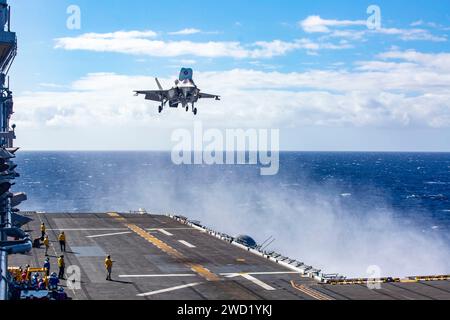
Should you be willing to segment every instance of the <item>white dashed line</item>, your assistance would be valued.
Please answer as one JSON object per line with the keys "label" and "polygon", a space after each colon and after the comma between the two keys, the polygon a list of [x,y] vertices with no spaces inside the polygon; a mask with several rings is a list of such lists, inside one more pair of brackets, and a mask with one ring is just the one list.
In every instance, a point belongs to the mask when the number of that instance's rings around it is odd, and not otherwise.
{"label": "white dashed line", "polygon": [[49,231],[123,231],[128,230],[125,228],[64,228],[60,229],[46,229]]}
{"label": "white dashed line", "polygon": [[119,278],[156,278],[163,277],[161,278],[168,277],[194,277],[198,275],[194,274],[154,274],[150,275],[149,274],[145,275],[119,275]]}
{"label": "white dashed line", "polygon": [[235,277],[239,276],[243,274],[256,275],[274,275],[293,274],[300,274],[300,272],[244,272],[240,273],[221,273],[221,275],[229,277]]}
{"label": "white dashed line", "polygon": [[186,241],[182,240],[179,240],[177,241],[184,245],[190,248],[195,248],[197,247],[193,245]]}
{"label": "white dashed line", "polygon": [[188,284],[174,287],[160,290],[149,292],[136,295],[139,297],[143,297],[155,295],[168,292],[174,291],[182,289],[196,286],[202,284],[200,283],[190,283],[192,284]]}
{"label": "white dashed line", "polygon": [[289,274],[292,272],[265,272],[267,273],[261,272],[257,272],[253,273],[222,273],[221,275],[227,276],[225,277],[227,278],[231,278],[242,277],[250,281],[266,290],[272,291],[276,290],[276,289],[267,284],[260,280],[255,278],[250,274],[268,275],[273,274],[271,275],[280,274]]}
{"label": "white dashed line", "polygon": [[173,236],[173,234],[163,229],[157,229],[158,231],[168,236]]}
{"label": "white dashed line", "polygon": [[[178,228],[162,228],[165,230],[192,230],[196,231],[196,229],[189,227],[180,227]],[[160,229],[161,228],[148,228],[145,230],[152,231],[156,231]]]}
{"label": "white dashed line", "polygon": [[120,232],[118,233],[113,233],[105,234],[95,235],[87,236],[87,238],[96,238],[103,237],[119,235],[130,234],[133,232]]}
{"label": "white dashed line", "polygon": [[276,289],[256,278],[248,274],[241,274],[242,277],[250,281],[266,290],[271,291],[277,290]]}

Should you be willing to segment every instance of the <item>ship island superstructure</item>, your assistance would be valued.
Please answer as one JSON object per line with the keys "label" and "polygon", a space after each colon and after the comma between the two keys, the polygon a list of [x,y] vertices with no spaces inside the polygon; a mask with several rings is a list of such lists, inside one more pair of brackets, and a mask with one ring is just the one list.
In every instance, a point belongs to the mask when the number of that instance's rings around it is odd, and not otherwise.
{"label": "ship island superstructure", "polygon": [[0,0],[0,269],[1,273],[0,286],[0,300],[8,299],[8,284],[9,280],[8,267],[8,256],[11,254],[23,254],[29,252],[33,246],[29,236],[20,227],[29,220],[24,217],[19,215],[19,211],[16,207],[26,199],[26,195],[23,193],[12,194],[10,190],[19,174],[15,171],[16,165],[13,161],[18,148],[15,148],[13,142],[15,138],[15,125],[10,124],[11,117],[14,113],[13,108],[13,97],[9,85],[8,73],[17,53],[17,38],[15,33],[11,31],[11,9],[6,0]]}

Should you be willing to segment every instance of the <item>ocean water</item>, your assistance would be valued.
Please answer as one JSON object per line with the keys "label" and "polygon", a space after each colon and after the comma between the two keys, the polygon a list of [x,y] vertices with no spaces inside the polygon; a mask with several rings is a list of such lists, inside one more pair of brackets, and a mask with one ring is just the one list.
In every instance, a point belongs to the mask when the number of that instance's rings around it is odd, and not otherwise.
{"label": "ocean water", "polygon": [[379,266],[381,275],[402,276],[421,274],[450,274],[450,153],[281,153],[280,158],[280,173],[275,176],[260,176],[259,166],[177,166],[171,163],[170,153],[140,152],[19,152],[16,160],[21,176],[13,190],[28,193],[29,199],[20,209],[50,212],[77,212],[134,211],[144,207],[149,212],[181,214],[232,235],[248,234],[261,243],[272,235],[276,240],[268,249],[275,250],[331,273],[337,272],[349,276],[365,276],[369,266]]}

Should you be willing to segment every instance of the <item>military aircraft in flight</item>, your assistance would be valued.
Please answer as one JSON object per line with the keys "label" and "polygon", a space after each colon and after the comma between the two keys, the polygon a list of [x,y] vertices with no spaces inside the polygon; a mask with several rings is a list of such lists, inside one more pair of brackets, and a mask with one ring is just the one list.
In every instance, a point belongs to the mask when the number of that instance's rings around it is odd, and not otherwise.
{"label": "military aircraft in flight", "polygon": [[195,106],[199,99],[215,99],[216,101],[220,101],[220,96],[203,93],[201,91],[196,85],[193,80],[193,70],[190,68],[182,68],[180,72],[179,79],[175,81],[175,86],[168,90],[164,90],[159,81],[158,78],[155,79],[158,86],[159,90],[152,90],[134,91],[136,96],[141,95],[145,95],[146,100],[156,101],[162,103],[159,107],[159,113],[161,113],[168,102],[170,108],[178,108],[181,104],[181,107],[186,109],[187,113],[189,110],[189,105],[191,105],[191,109],[195,116],[199,112]]}

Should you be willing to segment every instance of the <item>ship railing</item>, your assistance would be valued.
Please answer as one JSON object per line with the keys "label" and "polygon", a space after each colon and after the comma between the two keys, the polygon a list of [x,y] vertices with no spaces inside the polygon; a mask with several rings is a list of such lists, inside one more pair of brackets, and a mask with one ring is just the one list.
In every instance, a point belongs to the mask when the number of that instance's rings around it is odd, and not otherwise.
{"label": "ship railing", "polygon": [[322,276],[325,280],[329,281],[334,280],[343,280],[347,279],[345,277],[338,274],[322,274]]}
{"label": "ship railing", "polygon": [[37,211],[21,211],[19,212],[18,213],[18,214],[25,215],[34,215],[38,213]]}
{"label": "ship railing", "polygon": [[167,214],[167,216],[175,220],[207,233],[220,239],[229,242],[234,245],[241,247],[241,248],[253,253],[264,257],[295,271],[321,282],[326,282],[332,279],[337,279],[341,280],[346,278],[336,274],[331,277],[328,275],[324,276],[320,269],[316,269],[301,262],[295,259],[292,259],[274,251],[265,251],[259,246],[252,248],[243,244],[238,242],[236,238],[224,233],[212,229],[202,225],[199,221],[195,221],[190,220],[186,217],[178,215]]}

